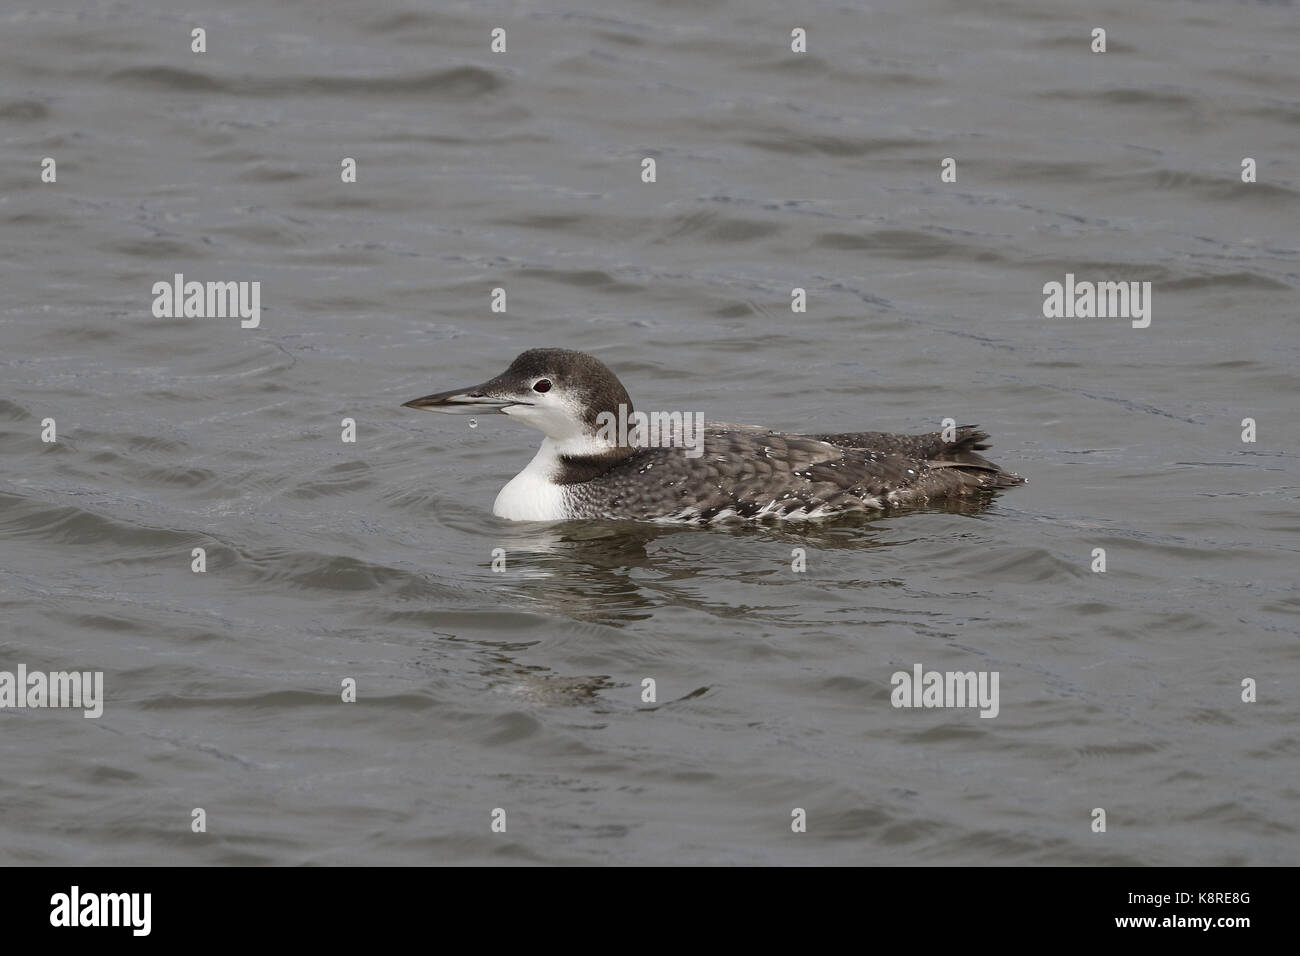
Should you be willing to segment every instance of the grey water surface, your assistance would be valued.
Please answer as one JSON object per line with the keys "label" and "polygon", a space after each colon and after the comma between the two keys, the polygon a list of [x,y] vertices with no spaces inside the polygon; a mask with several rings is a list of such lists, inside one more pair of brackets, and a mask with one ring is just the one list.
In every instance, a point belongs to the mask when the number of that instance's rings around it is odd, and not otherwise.
{"label": "grey water surface", "polygon": [[[1285,2],[604,1],[8,2],[0,20],[0,669],[103,671],[106,703],[98,720],[71,709],[0,709],[0,861],[10,864],[1297,864],[1300,826],[1300,459],[1300,10]],[[529,346],[582,348],[611,365],[641,409],[679,409],[791,431],[933,431],[947,417],[991,432],[990,458],[1030,479],[979,508],[926,510],[830,524],[708,529],[610,524],[508,524],[490,514],[495,492],[531,458],[541,435],[496,415],[469,423],[399,407],[408,398],[488,379]],[[261,282],[260,327],[231,318],[155,318],[153,284],[187,279]],[[999,674],[1000,710],[893,708],[891,674],[923,668]],[[1043,285],[1066,278],[1151,282],[1152,318],[1045,318]],[[1107,29],[1107,52],[1090,52],[1092,28]],[[807,289],[807,314],[790,311],[793,288]],[[807,29],[808,53],[791,52],[793,28]],[[494,287],[508,290],[505,314],[489,310]],[[506,53],[488,49],[494,27],[507,30]]]}

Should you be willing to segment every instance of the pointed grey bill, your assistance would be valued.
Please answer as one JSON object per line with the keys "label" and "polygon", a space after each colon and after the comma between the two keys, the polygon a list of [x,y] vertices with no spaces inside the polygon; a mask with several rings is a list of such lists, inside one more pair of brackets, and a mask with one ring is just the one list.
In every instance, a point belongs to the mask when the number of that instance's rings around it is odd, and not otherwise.
{"label": "pointed grey bill", "polygon": [[482,385],[436,393],[406,402],[401,406],[452,414],[479,414],[502,413],[504,409],[510,406],[523,403],[487,395],[488,383]]}

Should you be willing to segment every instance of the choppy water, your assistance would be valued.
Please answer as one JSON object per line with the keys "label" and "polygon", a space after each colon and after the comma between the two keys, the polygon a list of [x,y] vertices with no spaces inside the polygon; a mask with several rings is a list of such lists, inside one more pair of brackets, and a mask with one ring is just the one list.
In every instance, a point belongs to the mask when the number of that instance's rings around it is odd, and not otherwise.
{"label": "choppy water", "polygon": [[[0,710],[0,859],[10,863],[643,863],[1256,864],[1297,862],[1300,643],[1297,287],[1300,283],[1300,12],[1286,2],[1003,3],[535,2],[230,3],[198,15],[156,0],[51,4],[14,0],[0,18],[0,448],[0,668],[103,670],[108,704],[98,721],[68,711]],[[398,408],[406,398],[487,379],[529,345],[584,348],[613,365],[641,409],[678,408],[790,430],[931,430],[949,415],[993,433],[992,458],[1031,479],[975,514],[939,510],[804,529],[716,530],[503,524],[489,513],[496,490],[532,456],[537,435],[503,419],[449,419]],[[261,328],[226,319],[154,319],[150,286],[179,272],[198,280],[262,281]],[[890,675],[914,666],[1000,673],[1001,713],[891,708]],[[1153,282],[1153,320],[1043,318],[1043,285],[1065,277]],[[1108,53],[1088,52],[1092,27],[1108,27]],[[793,27],[808,29],[809,53],[789,52]],[[208,53],[189,52],[193,26],[207,28]],[[793,287],[808,289],[808,314],[790,313]],[[487,309],[495,286],[508,289],[507,314]],[[342,157],[358,160],[358,182],[340,183]],[[507,54],[487,50],[496,26],[507,28]],[[957,159],[958,182],[939,182],[942,158]],[[639,181],[643,157],[657,158],[658,182]],[[207,548],[208,572],[190,572],[192,548]],[[44,156],[57,159],[57,183],[39,182]],[[1257,160],[1258,183],[1239,180],[1245,156]],[[507,833],[489,831],[493,808],[507,810]],[[1258,702],[1241,702],[1243,677],[1258,681]],[[206,809],[208,833],[190,832],[194,807]],[[344,417],[357,421],[357,443],[339,441]],[[807,833],[790,832],[794,807],[807,810]],[[56,419],[57,444],[39,440],[44,418]],[[360,700],[339,702],[349,676]]]}

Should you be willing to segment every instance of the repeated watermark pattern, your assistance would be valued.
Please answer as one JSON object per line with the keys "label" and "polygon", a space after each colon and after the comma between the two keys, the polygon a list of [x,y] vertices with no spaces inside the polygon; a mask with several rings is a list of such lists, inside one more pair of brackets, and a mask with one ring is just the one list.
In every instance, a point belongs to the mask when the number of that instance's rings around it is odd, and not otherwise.
{"label": "repeated watermark pattern", "polygon": [[19,663],[14,671],[0,670],[0,708],[38,709],[53,708],[83,709],[85,718],[98,718],[102,716],[104,701],[103,693],[104,675],[102,671],[53,671],[29,670],[25,664]]}
{"label": "repeated watermark pattern", "polygon": [[171,281],[154,282],[151,293],[155,296],[151,313],[157,318],[216,318],[239,317],[241,328],[259,328],[261,312],[261,281],[186,281],[182,273],[176,273]]}
{"label": "repeated watermark pattern", "polygon": [[1043,316],[1050,318],[1130,318],[1132,327],[1144,329],[1151,325],[1151,282],[1087,281],[1077,281],[1074,273],[1067,273],[1064,282],[1052,281],[1044,285]]}
{"label": "repeated watermark pattern", "polygon": [[996,671],[925,671],[922,664],[915,663],[911,672],[897,671],[891,675],[891,704],[896,708],[978,708],[980,718],[996,718],[1000,710],[999,688],[1000,684],[1000,673]]}
{"label": "repeated watermark pattern", "polygon": [[[916,663],[891,675],[890,709],[879,708],[877,716],[906,721],[915,715],[894,715],[893,710],[938,709],[977,711],[980,718],[996,718],[1001,713],[999,670],[938,670]],[[1068,271],[1063,278],[1052,277],[1041,286],[1041,316],[1052,319],[1124,319],[1135,329],[1151,328],[1153,313],[1152,281],[1081,278]],[[240,329],[261,329],[261,280],[194,280],[177,272],[152,284],[151,314],[158,319],[239,319]],[[88,719],[104,714],[104,672],[30,670],[21,662],[12,670],[0,670],[0,709],[81,709]],[[621,403],[616,413],[604,411],[597,417],[597,438],[607,444],[638,448],[681,448],[689,460],[704,455],[705,418],[701,412],[674,411],[634,412]],[[50,925],[57,927],[129,927],[137,937],[151,934],[151,895],[147,893],[84,893],[75,885],[51,898]],[[625,683],[629,703],[656,710],[666,677],[629,675]],[[659,187],[659,173],[670,168],[663,155],[639,155],[625,174],[647,187]],[[811,823],[806,807],[772,808],[772,827],[788,825],[791,833],[806,834]],[[818,550],[810,543],[789,549],[790,573],[814,576]],[[1107,54],[1107,33],[1104,27],[1081,28],[1075,36],[1078,49]],[[506,808],[484,806],[478,819],[492,835],[508,833]],[[1079,561],[1099,576],[1107,573],[1105,548],[1079,549]],[[504,575],[527,559],[507,559],[507,549],[496,547],[489,550],[491,573]],[[335,675],[340,687],[339,701],[361,710],[356,677]],[[506,56],[511,49],[505,27],[493,27],[487,35],[487,50],[494,56]],[[939,184],[958,183],[959,157],[937,155]],[[809,30],[796,25],[788,33],[789,52],[799,57],[810,51]],[[39,158],[39,181],[50,186],[60,183],[57,156]],[[198,546],[179,558],[195,573],[209,573],[207,550]],[[335,156],[343,185],[358,183],[358,158]],[[507,313],[507,290],[503,284],[490,287],[488,309],[494,316]],[[197,56],[208,53],[208,30],[197,26],[189,34],[189,50]],[[807,288],[800,286],[790,290],[790,312],[805,315],[810,305]],[[48,446],[60,442],[54,417],[43,417],[38,439]],[[348,416],[340,421],[342,443],[358,443],[358,419]],[[1240,159],[1240,182],[1255,183],[1258,171],[1254,156]],[[1106,834],[1106,808],[1094,806],[1089,815],[1091,832]],[[207,812],[197,807],[189,811],[191,833],[207,833]],[[1256,419],[1241,418],[1241,443],[1256,443]],[[1255,703],[1257,690],[1254,678],[1241,678],[1241,702]],[[1019,296],[1026,313],[1033,307],[1038,278]],[[943,441],[957,441],[957,419],[944,418]],[[1144,900],[1158,906],[1172,902],[1169,896]],[[933,185],[934,166],[926,164],[927,185]],[[768,41],[776,47],[787,42],[784,34]],[[784,571],[786,558],[783,549],[776,560]],[[864,713],[876,703],[863,697]],[[973,175],[963,166],[962,177]]]}
{"label": "repeated watermark pattern", "polygon": [[626,405],[620,403],[616,414],[604,410],[596,415],[597,437],[606,442],[626,447],[682,448],[686,458],[699,458],[704,452],[705,419],[703,412],[657,411],[648,412],[629,411]]}

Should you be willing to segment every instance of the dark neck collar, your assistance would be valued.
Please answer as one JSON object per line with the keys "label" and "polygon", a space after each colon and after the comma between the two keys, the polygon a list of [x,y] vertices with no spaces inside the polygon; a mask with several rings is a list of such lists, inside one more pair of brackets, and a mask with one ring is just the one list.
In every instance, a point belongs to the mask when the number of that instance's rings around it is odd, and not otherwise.
{"label": "dark neck collar", "polygon": [[634,454],[636,449],[622,445],[600,453],[585,455],[560,455],[559,460],[559,471],[553,480],[558,484],[564,485],[582,483],[592,480],[602,475]]}

